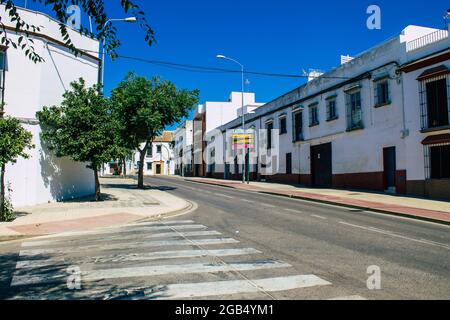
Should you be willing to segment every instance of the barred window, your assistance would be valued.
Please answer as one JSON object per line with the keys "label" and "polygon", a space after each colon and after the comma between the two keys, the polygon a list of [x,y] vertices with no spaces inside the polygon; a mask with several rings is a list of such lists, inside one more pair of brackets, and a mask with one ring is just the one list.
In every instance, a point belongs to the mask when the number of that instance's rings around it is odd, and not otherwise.
{"label": "barred window", "polygon": [[293,142],[302,141],[303,139],[303,112],[301,111],[296,111],[292,113],[292,126]]}
{"label": "barred window", "polygon": [[450,143],[445,144],[441,144],[425,146],[425,173],[426,179],[450,179],[450,166],[448,165],[450,162]]}
{"label": "barred window", "polygon": [[364,129],[363,123],[362,104],[361,95],[361,91],[359,90],[357,91],[351,92],[347,94],[347,129],[349,130]]}
{"label": "barred window", "polygon": [[282,135],[287,133],[287,119],[285,115],[284,115],[279,118],[279,127],[280,131],[279,134]]}
{"label": "barred window", "polygon": [[267,148],[268,150],[272,148],[272,137],[273,125],[273,121],[270,121],[266,123],[267,137]]}
{"label": "barred window", "polygon": [[319,125],[319,116],[318,105],[317,103],[309,106],[309,123],[311,127]]}
{"label": "barred window", "polygon": [[420,103],[421,115],[421,123],[422,129],[426,129],[450,125],[450,79],[449,74],[445,74],[436,77],[425,79],[419,82]]}
{"label": "barred window", "polygon": [[338,119],[337,107],[337,103],[335,98],[332,98],[327,100],[327,121],[330,121]]}
{"label": "barred window", "polygon": [[390,79],[386,78],[385,79],[379,80],[375,82],[374,90],[375,96],[375,107],[378,107],[390,104],[390,93],[389,80]]}

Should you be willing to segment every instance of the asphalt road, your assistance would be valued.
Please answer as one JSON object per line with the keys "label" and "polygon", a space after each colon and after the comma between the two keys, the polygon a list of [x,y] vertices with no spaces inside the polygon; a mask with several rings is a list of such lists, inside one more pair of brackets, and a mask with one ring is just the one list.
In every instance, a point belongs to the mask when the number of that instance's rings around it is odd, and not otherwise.
{"label": "asphalt road", "polygon": [[0,245],[0,299],[172,299],[418,299],[450,299],[450,227],[426,222],[369,212],[190,182],[175,178],[147,178],[148,182],[166,191],[194,202],[199,206],[194,212],[162,221],[79,233],[57,235],[40,239]]}

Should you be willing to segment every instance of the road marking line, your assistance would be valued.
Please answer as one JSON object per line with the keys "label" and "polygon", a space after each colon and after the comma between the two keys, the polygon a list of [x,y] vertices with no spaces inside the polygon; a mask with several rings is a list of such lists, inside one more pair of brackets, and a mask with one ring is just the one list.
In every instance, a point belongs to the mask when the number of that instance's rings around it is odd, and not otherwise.
{"label": "road marking line", "polygon": [[327,299],[330,300],[338,300],[342,301],[347,300],[367,300],[367,299],[361,296],[357,295],[351,295],[351,296],[335,297],[337,298]]}
{"label": "road marking line", "polygon": [[[216,231],[201,231],[179,232],[172,232],[157,233],[155,234],[145,235],[141,237],[137,237],[135,234],[127,236],[112,237],[105,239],[99,239],[91,240],[93,239],[81,240],[76,240],[79,245],[82,246],[87,244],[90,245],[94,243],[103,242],[106,240],[110,241],[121,240],[134,240],[132,239],[140,240],[156,238],[178,238],[176,237],[212,236],[221,235],[221,233]],[[33,247],[38,247],[52,245],[50,246],[61,244],[71,244],[66,240],[44,240],[40,241],[25,242],[21,246],[26,248]]]}
{"label": "road marking line", "polygon": [[273,208],[277,207],[276,206],[269,204],[265,203],[262,203],[260,204],[266,207]]}
{"label": "road marking line", "polygon": [[436,246],[444,248],[448,250],[450,250],[450,246],[445,244],[440,243],[422,239],[421,240],[393,233],[393,232],[383,230],[371,227],[366,227],[352,224],[344,222],[341,221],[340,224],[346,225],[351,227],[363,229],[365,230],[374,232],[387,235],[394,237],[400,238],[402,239],[420,243],[425,244]]}
{"label": "road marking line", "polygon": [[[166,251],[142,253],[120,254],[112,255],[108,256],[92,257],[92,261],[95,263],[107,263],[114,262],[137,261],[172,259],[185,258],[210,257],[218,257],[237,256],[244,255],[261,254],[262,252],[252,248],[246,248],[242,249],[229,249],[207,250],[190,250]],[[57,263],[69,263],[61,258],[54,258],[56,259],[34,260],[25,260],[17,262],[16,269],[30,269],[51,266]]]}
{"label": "road marking line", "polygon": [[[90,281],[110,279],[144,277],[148,277],[172,274],[186,274],[209,273],[258,270],[278,268],[288,268],[292,266],[286,263],[274,261],[263,261],[265,262],[247,263],[217,264],[207,263],[149,266],[124,268],[97,270],[93,270],[82,272],[81,276],[84,281]],[[25,285],[30,285],[51,283],[66,278],[68,275],[58,274],[37,274],[33,275],[14,275],[11,283],[11,287]]]}
{"label": "road marking line", "polygon": [[242,201],[249,203],[255,203],[255,201],[244,199],[239,199]]}
{"label": "road marking line", "polygon": [[216,193],[214,193],[214,194],[223,198],[234,199],[234,197],[222,194]]}
{"label": "road marking line", "polygon": [[319,286],[331,285],[332,284],[314,275],[298,275],[292,276],[251,280],[251,282],[244,280],[237,280],[197,283],[164,285],[144,291],[145,295],[145,299],[158,299],[165,300],[189,298],[217,296],[247,293],[257,293],[261,291],[270,292],[284,291]]}
{"label": "road marking line", "polygon": [[283,210],[296,213],[304,213],[302,211],[293,209],[285,208]]}
{"label": "road marking line", "polygon": [[328,218],[322,216],[316,215],[315,216],[314,214],[310,216],[313,217],[324,220],[328,220]]}
{"label": "road marking line", "polygon": [[[99,247],[98,245],[82,247],[78,246],[77,247],[57,248],[33,249],[26,249],[20,251],[19,256],[35,256],[47,254],[61,254],[77,252],[82,252],[96,250],[111,250],[130,249],[130,244],[126,243],[124,244],[107,245]],[[179,240],[150,241],[148,242],[134,243],[132,248],[140,248],[166,246],[181,246],[204,245],[233,244],[240,242],[236,240],[231,238],[219,238],[215,239],[201,239]]]}
{"label": "road marking line", "polygon": [[152,225],[159,226],[170,225],[187,224],[194,223],[194,221],[192,220],[177,220],[175,221],[161,221],[153,222],[137,223],[125,225],[124,227],[135,226],[154,226]]}

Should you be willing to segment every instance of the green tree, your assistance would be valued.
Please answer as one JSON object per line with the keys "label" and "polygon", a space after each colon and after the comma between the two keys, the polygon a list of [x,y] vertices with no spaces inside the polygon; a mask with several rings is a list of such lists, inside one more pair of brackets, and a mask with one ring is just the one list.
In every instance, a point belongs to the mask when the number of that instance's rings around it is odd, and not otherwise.
{"label": "green tree", "polygon": [[8,117],[4,118],[0,118],[0,221],[6,221],[10,220],[12,212],[12,208],[5,194],[5,169],[7,163],[16,163],[18,157],[28,158],[30,156],[26,153],[26,149],[34,148],[32,141],[32,134],[21,126],[20,121],[14,118]]}
{"label": "green tree", "polygon": [[156,77],[149,80],[144,77],[139,77],[131,72],[112,92],[111,100],[115,116],[119,124],[120,136],[127,146],[139,151],[140,159],[138,177],[138,188],[144,188],[143,177],[145,155],[152,142],[157,135],[161,134],[165,127],[180,121],[182,118],[186,117],[189,113],[199,101],[199,90],[178,90],[174,84],[168,81],[163,81]]}
{"label": "green tree", "polygon": [[[56,19],[59,23],[61,35],[66,46],[76,55],[82,54],[82,48],[76,48],[72,41],[66,24],[70,16],[68,9],[71,5],[79,5],[87,16],[92,18],[94,28],[92,32],[86,26],[80,25],[80,34],[91,36],[107,44],[105,49],[112,57],[116,57],[116,50],[120,45],[120,41],[117,36],[117,29],[111,24],[105,24],[110,18],[105,9],[105,0],[33,0],[52,10]],[[5,46],[12,46],[15,48],[20,48],[24,51],[25,55],[35,62],[43,62],[42,58],[35,50],[31,34],[36,32],[40,32],[40,26],[32,25],[22,18],[15,4],[18,1],[12,0],[0,0],[0,4],[4,4],[6,12],[15,24],[15,32],[21,34],[17,41],[10,39],[7,34],[5,25],[0,22],[0,43]],[[134,1],[128,0],[116,0],[122,9],[124,13],[136,17],[145,34],[145,40],[150,46],[155,40],[154,32],[146,20],[145,14]]]}
{"label": "green tree", "polygon": [[36,113],[40,122],[42,130],[41,135],[49,150],[53,151],[57,157],[68,157],[75,161],[88,163],[87,167],[93,170],[95,182],[95,197],[96,201],[101,200],[101,195],[98,171],[102,164],[110,160],[114,157],[115,146],[114,129],[115,125],[109,105],[109,101],[99,94],[97,85],[87,88],[83,79],[71,83],[71,90],[67,91],[63,96],[63,101],[60,106],[44,107],[42,111]]}

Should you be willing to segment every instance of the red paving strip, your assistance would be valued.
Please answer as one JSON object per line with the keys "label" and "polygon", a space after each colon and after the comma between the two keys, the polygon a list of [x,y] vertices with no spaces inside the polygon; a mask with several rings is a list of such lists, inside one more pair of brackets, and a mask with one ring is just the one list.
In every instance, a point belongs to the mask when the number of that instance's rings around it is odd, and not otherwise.
{"label": "red paving strip", "polygon": [[309,200],[331,203],[377,211],[408,216],[441,222],[450,223],[450,213],[444,212],[404,206],[392,204],[386,204],[377,202],[353,199],[351,199],[335,196],[307,193],[299,191],[281,191],[272,189],[257,187],[245,184],[234,182],[226,182],[208,181],[191,179],[191,181],[215,185],[228,186],[234,188],[281,195]]}
{"label": "red paving strip", "polygon": [[39,224],[34,224],[22,225],[7,227],[10,229],[19,233],[29,235],[39,235],[57,233],[71,231],[77,231],[110,226],[118,225],[138,220],[143,217],[138,215],[126,213],[119,213],[115,214],[110,214],[97,216],[93,217],[59,221],[55,222],[46,222]]}

